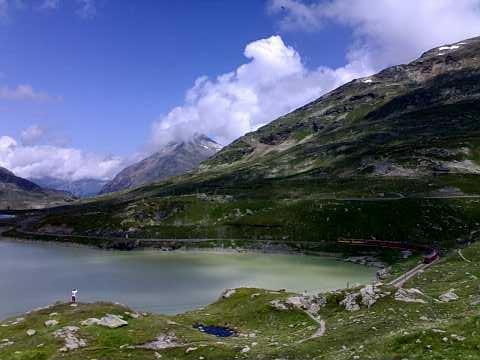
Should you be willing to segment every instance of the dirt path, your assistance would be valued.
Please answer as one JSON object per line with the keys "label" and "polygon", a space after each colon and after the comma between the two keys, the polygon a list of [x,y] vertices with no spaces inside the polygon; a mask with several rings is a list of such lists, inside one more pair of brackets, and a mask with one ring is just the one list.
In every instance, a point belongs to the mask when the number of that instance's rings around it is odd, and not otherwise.
{"label": "dirt path", "polygon": [[324,335],[326,331],[326,323],[325,321],[314,316],[310,313],[306,311],[303,312],[319,325],[319,327],[313,335],[305,339],[299,341],[298,343],[302,343],[306,341],[320,337]]}

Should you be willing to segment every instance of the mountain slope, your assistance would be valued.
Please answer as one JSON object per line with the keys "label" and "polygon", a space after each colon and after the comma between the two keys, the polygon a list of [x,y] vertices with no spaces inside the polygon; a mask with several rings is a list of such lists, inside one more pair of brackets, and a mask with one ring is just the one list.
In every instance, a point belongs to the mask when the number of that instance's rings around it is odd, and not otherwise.
{"label": "mountain slope", "polygon": [[373,76],[353,81],[237,140],[200,165],[197,170],[154,184],[85,204],[45,213],[43,219],[30,228],[39,231],[53,225],[68,225],[74,234],[95,235],[100,244],[106,237],[171,239],[205,238],[229,240],[219,245],[233,246],[230,239],[253,242],[255,246],[268,246],[272,242],[309,250],[336,251],[335,242],[339,237],[380,239],[433,244],[448,247],[471,240],[480,231],[480,121],[480,37],[429,50],[416,61],[386,69]]}
{"label": "mountain slope", "polygon": [[237,140],[206,162],[203,167],[204,173],[217,172],[227,173],[245,171],[252,175],[267,177],[280,177],[312,171],[331,176],[376,175],[389,176],[421,176],[430,174],[435,170],[470,173],[480,173],[479,158],[480,151],[479,144],[480,122],[476,121],[480,113],[480,37],[432,49],[410,64],[391,67],[367,78],[355,80],[323,96],[317,100]]}
{"label": "mountain slope", "polygon": [[0,209],[14,209],[37,208],[63,204],[67,201],[71,200],[71,198],[62,193],[51,190],[47,190],[28,180],[16,176],[7,169],[0,167]]}
{"label": "mountain slope", "polygon": [[45,177],[41,178],[32,178],[31,181],[38,184],[44,188],[67,192],[68,193],[80,198],[91,197],[97,195],[108,182],[107,180],[92,179],[90,178],[71,181],[56,178]]}
{"label": "mountain slope", "polygon": [[201,162],[207,159],[213,155],[221,148],[220,145],[203,135],[195,135],[191,140],[187,141],[177,142],[168,144],[165,148],[141,161],[128,167],[123,170],[111,181],[105,185],[101,191],[102,194],[118,191],[158,181],[173,176],[182,174],[194,168]]}

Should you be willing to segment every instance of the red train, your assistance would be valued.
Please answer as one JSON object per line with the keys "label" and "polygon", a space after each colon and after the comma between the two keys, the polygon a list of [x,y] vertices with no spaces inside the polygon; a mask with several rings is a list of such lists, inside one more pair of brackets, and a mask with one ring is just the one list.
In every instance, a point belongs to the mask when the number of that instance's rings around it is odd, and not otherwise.
{"label": "red train", "polygon": [[363,246],[367,246],[387,248],[402,250],[411,250],[418,251],[424,253],[423,258],[423,262],[427,264],[432,262],[439,258],[439,254],[438,250],[426,245],[414,244],[391,241],[387,241],[374,239],[356,239],[338,238],[337,243],[346,245]]}

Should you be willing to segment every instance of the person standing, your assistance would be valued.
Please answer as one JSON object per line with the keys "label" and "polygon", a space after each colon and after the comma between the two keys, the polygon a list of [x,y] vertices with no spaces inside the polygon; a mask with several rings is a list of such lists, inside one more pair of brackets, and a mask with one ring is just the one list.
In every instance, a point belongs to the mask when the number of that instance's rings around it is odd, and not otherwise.
{"label": "person standing", "polygon": [[77,290],[76,288],[72,290],[71,293],[71,301],[72,303],[76,303],[76,298],[78,290],[78,288]]}

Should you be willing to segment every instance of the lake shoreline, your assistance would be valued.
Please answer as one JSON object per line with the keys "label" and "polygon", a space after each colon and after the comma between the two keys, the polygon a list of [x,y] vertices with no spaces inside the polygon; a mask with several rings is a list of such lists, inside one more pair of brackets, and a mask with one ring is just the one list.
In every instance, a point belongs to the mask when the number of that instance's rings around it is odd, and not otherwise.
{"label": "lake shoreline", "polygon": [[[164,252],[153,249],[141,251],[115,251],[99,252],[97,248],[83,245],[0,238],[0,283],[5,292],[0,299],[0,313],[10,314],[21,313],[42,304],[51,304],[57,300],[68,297],[72,288],[79,288],[79,300],[90,302],[110,300],[130,305],[134,308],[164,314],[170,314],[188,311],[211,303],[226,289],[242,287],[260,288],[273,290],[284,289],[297,293],[311,293],[342,288],[347,284],[365,284],[375,278],[375,269],[352,264],[345,264],[332,257],[323,257],[308,255],[277,253],[244,252],[233,249],[190,249]],[[34,291],[35,297],[29,296]]]}
{"label": "lake shoreline", "polygon": [[[156,251],[164,253],[198,253],[219,255],[220,254],[246,254],[285,255],[312,256],[329,259],[333,259],[341,262],[352,263],[380,269],[386,268],[389,266],[373,256],[368,255],[356,257],[358,261],[353,261],[351,256],[345,256],[339,253],[318,251],[300,250],[282,246],[283,244],[277,247],[273,246],[265,247],[251,247],[247,248],[239,247],[224,247],[218,246],[206,247],[192,246],[192,244],[205,242],[216,241],[209,239],[188,243],[182,243],[190,245],[176,248],[164,248],[156,246],[139,246],[129,249],[120,249],[76,242],[72,242],[49,240],[37,240],[25,238],[16,238],[4,235],[0,231],[0,241],[7,240],[7,241],[31,244],[36,244],[40,243],[55,246],[79,248],[86,248],[109,252],[131,252]],[[177,240],[171,240],[172,244],[179,244]],[[164,244],[170,240],[162,240]]]}

